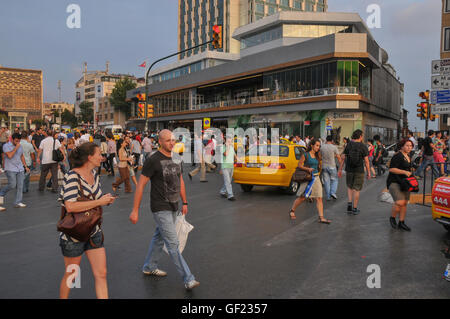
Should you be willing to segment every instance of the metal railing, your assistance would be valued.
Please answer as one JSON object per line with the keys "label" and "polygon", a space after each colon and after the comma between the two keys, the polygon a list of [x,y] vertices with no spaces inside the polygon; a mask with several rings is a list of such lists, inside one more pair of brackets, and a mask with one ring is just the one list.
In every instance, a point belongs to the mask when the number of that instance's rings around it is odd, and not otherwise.
{"label": "metal railing", "polygon": [[322,96],[328,96],[341,94],[358,95],[359,93],[358,88],[354,87],[331,87],[333,88],[328,88],[309,90],[305,90],[293,92],[287,92],[271,94],[267,94],[263,96],[249,97],[245,97],[237,99],[231,99],[208,103],[201,103],[193,105],[191,109],[196,110],[225,107],[240,105],[263,103],[277,101],[296,99],[308,98]]}
{"label": "metal railing", "polygon": [[[436,179],[442,176],[448,176],[448,169],[450,169],[450,162],[436,163],[438,162],[433,162],[431,163],[430,163],[424,168],[423,173],[423,181],[422,200],[422,204],[419,204],[424,206],[431,207],[431,205],[425,203],[425,199],[427,194],[431,195]],[[427,172],[428,168],[430,168],[431,174],[431,180],[429,192],[428,194],[426,190],[427,184]],[[439,172],[439,176],[436,176],[433,167],[435,164]],[[444,175],[441,174],[441,168],[442,164],[444,167]]]}

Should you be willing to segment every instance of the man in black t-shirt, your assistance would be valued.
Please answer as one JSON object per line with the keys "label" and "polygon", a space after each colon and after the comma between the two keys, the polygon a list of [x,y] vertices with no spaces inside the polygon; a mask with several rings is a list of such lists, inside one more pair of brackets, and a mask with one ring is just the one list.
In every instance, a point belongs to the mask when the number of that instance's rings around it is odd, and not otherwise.
{"label": "man in black t-shirt", "polygon": [[434,163],[433,154],[436,149],[436,148],[433,143],[433,137],[435,136],[435,132],[433,130],[429,130],[427,135],[428,135],[424,140],[422,144],[422,162],[421,164],[414,174],[416,178],[424,178],[421,176],[422,171],[427,168],[429,164],[432,164],[433,173],[436,178],[440,176],[439,171],[437,167]]}
{"label": "man in black t-shirt", "polygon": [[342,175],[342,169],[345,160],[346,166],[345,170],[346,172],[346,180],[348,191],[348,200],[347,213],[350,214],[356,215],[360,213],[360,211],[357,207],[359,200],[360,192],[362,189],[364,182],[364,166],[366,167],[367,177],[371,179],[368,155],[368,147],[362,143],[363,137],[363,132],[358,129],[352,134],[352,140],[347,145],[341,157],[340,169],[338,173],[339,179]]}
{"label": "man in black t-shirt", "polygon": [[167,130],[162,130],[159,135],[159,143],[161,148],[147,159],[144,164],[142,171],[136,190],[133,210],[130,215],[130,221],[134,224],[138,222],[139,209],[142,198],[143,192],[147,183],[151,180],[151,192],[150,196],[151,204],[151,209],[157,227],[151,242],[148,253],[143,266],[143,273],[147,275],[152,275],[162,277],[167,275],[167,273],[157,268],[159,259],[162,255],[163,249],[165,242],[169,254],[177,269],[183,278],[186,289],[190,290],[200,285],[195,279],[179,250],[179,243],[175,227],[180,196],[183,202],[182,212],[185,216],[188,211],[186,198],[185,185],[182,176],[182,171],[181,164],[175,163],[172,159],[172,150],[175,144],[175,138],[171,131]]}

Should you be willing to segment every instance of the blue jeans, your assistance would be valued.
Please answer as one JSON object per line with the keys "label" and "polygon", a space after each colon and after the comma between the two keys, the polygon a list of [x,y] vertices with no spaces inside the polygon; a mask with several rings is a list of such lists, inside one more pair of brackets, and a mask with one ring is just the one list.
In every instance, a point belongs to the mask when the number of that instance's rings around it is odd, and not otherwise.
{"label": "blue jeans", "polygon": [[[424,155],[421,164],[417,170],[414,175],[417,176],[421,176],[422,171],[430,164],[434,162],[433,156]],[[440,176],[440,174],[436,164],[432,164],[432,168],[434,173],[434,175],[436,178]]]}
{"label": "blue jeans", "polygon": [[331,195],[336,195],[336,193],[338,186],[338,176],[336,167],[324,167],[323,170],[323,181],[325,190],[326,198],[329,199],[331,198]]}
{"label": "blue jeans", "polygon": [[23,194],[23,193],[24,171],[21,172],[5,171],[8,181],[8,185],[4,187],[0,190],[0,196],[5,196],[7,192],[11,190],[12,189],[17,187],[16,194],[16,196],[14,204],[16,205],[22,202]]}
{"label": "blue jeans", "polygon": [[34,169],[33,163],[30,165],[29,166],[30,170],[29,173],[24,173],[23,191],[25,193],[29,191],[30,178],[31,174]]}
{"label": "blue jeans", "polygon": [[158,268],[158,262],[163,253],[163,246],[166,244],[168,252],[178,271],[186,284],[195,279],[184,259],[179,251],[179,244],[176,232],[175,225],[177,214],[177,212],[167,211],[161,211],[152,213],[157,226],[149,247],[148,253],[144,262],[143,271],[152,271]]}
{"label": "blue jeans", "polygon": [[220,193],[228,196],[228,198],[229,198],[233,197],[232,184],[231,185],[233,174],[234,168],[224,168],[222,169],[223,175],[224,184],[220,191]]}

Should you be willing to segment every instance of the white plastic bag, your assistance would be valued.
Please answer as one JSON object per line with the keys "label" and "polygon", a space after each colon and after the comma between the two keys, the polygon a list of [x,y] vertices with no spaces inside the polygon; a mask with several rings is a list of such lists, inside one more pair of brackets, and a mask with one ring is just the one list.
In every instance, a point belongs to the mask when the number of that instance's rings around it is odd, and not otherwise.
{"label": "white plastic bag", "polygon": [[114,167],[117,167],[118,164],[117,163],[116,157],[113,158],[113,163]]}
{"label": "white plastic bag", "polygon": [[142,153],[140,156],[139,162],[139,166],[143,166],[144,160],[144,156]]}
{"label": "white plastic bag", "polygon": [[[189,223],[185,220],[185,216],[181,214],[181,215],[177,216],[177,219],[175,225],[177,236],[179,243],[179,249],[180,253],[182,253],[185,247],[187,240],[189,232],[192,231],[194,227]],[[163,249],[168,255],[168,251],[167,249],[165,244]]]}
{"label": "white plastic bag", "polygon": [[382,192],[379,196],[379,201],[388,203],[393,204],[394,202],[394,201],[390,193],[388,192]]}

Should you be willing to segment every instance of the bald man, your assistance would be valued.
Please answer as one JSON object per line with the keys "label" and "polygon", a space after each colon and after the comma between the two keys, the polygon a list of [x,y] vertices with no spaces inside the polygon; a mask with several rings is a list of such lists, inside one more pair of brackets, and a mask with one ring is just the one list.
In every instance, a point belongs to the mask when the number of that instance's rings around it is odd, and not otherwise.
{"label": "bald man", "polygon": [[172,132],[168,130],[162,130],[159,135],[159,139],[160,149],[149,157],[145,162],[142,171],[136,190],[133,209],[130,215],[130,221],[135,225],[138,221],[140,204],[142,199],[143,192],[147,183],[151,180],[151,210],[157,226],[150,245],[143,267],[143,273],[147,275],[162,277],[167,276],[166,272],[158,269],[158,261],[162,257],[164,244],[165,242],[170,256],[180,274],[183,278],[186,290],[190,290],[198,286],[200,282],[196,281],[183,257],[179,251],[179,244],[175,227],[178,208],[178,203],[181,197],[183,203],[182,210],[183,215],[186,215],[188,211],[188,204],[186,198],[185,185],[182,176],[182,168],[180,164],[176,164],[172,159],[172,150],[175,144],[175,138]]}

